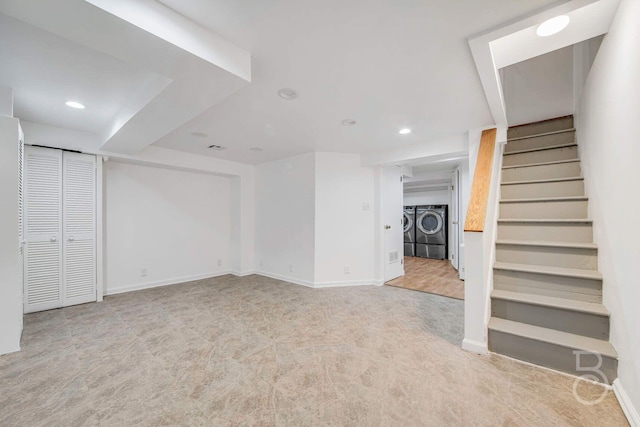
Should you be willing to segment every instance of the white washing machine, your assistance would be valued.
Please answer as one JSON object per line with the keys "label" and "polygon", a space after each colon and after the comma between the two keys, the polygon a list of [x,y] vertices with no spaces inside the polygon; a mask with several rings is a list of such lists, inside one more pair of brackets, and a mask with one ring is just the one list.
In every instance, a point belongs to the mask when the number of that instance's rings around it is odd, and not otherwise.
{"label": "white washing machine", "polygon": [[448,238],[447,234],[448,224],[447,212],[448,210],[448,205],[428,205],[424,206],[417,206],[415,219],[416,233],[416,256],[421,257],[437,259],[448,259],[448,254],[447,246]]}

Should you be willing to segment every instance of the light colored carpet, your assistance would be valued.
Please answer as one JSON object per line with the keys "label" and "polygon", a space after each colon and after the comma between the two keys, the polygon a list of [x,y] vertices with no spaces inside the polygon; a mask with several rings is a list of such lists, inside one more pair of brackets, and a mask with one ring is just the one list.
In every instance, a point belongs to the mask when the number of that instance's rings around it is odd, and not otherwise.
{"label": "light colored carpet", "polygon": [[[225,277],[107,297],[103,303],[78,306],[26,316],[22,352],[0,357],[0,426],[101,426],[168,425],[190,426],[263,425],[435,426],[450,425],[520,425],[541,426],[564,425],[625,425],[625,418],[611,392],[599,405],[583,406],[571,394],[574,379],[497,356],[479,356],[461,350],[463,301],[391,287],[311,289],[257,276],[241,278]],[[592,384],[579,387],[582,395],[598,395],[603,389]]]}
{"label": "light colored carpet", "polygon": [[385,283],[392,286],[432,293],[458,299],[464,299],[464,281],[460,280],[458,273],[453,267],[449,260],[440,260],[416,257],[404,257],[404,263],[405,275]]}

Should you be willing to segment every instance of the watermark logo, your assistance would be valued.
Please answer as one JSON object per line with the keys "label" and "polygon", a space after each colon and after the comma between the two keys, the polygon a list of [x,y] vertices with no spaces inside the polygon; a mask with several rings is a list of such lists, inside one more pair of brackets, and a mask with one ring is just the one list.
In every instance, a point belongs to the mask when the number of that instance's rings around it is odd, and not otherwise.
{"label": "watermark logo", "polygon": [[[602,393],[596,397],[590,396],[587,398],[581,396],[578,392],[578,386],[581,380],[584,380],[609,385],[608,378],[601,369],[603,362],[602,356],[600,353],[580,350],[574,350],[573,353],[575,356],[575,368],[576,372],[585,372],[574,381],[573,388],[573,393],[576,400],[584,405],[592,406],[598,404],[605,398],[608,393],[608,389],[603,386]],[[583,357],[585,357],[588,361],[583,363]],[[587,362],[590,365],[585,366]],[[595,364],[591,363],[595,360]]]}

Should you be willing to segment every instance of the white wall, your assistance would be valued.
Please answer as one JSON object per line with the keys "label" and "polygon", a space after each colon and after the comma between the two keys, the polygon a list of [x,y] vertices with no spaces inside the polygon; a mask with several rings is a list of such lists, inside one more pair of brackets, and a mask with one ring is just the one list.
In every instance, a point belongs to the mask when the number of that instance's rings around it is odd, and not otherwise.
{"label": "white wall", "polygon": [[[495,261],[495,244],[497,232],[497,219],[499,215],[499,185],[501,178],[502,156],[503,146],[506,142],[506,128],[498,127],[491,174],[491,187],[489,191],[484,228],[484,232],[465,232],[464,239],[465,296],[464,335],[462,346],[466,350],[482,354],[486,354],[488,350],[487,336],[488,332],[487,326],[491,314],[490,297],[493,285],[493,279],[492,268]],[[481,137],[481,129],[474,129],[469,131],[469,159],[470,177],[475,173],[476,166]]]}
{"label": "white wall", "polygon": [[[315,286],[325,286],[351,284],[373,284],[374,272],[374,168],[360,167],[360,155],[350,154],[317,152],[315,158]],[[349,273],[344,272],[348,265]]]}
{"label": "white wall", "polygon": [[20,341],[22,330],[22,285],[19,281],[19,262],[18,253],[19,247],[18,220],[18,157],[19,123],[17,119],[5,116],[0,116],[0,201],[0,245],[0,354],[18,351],[20,347]]}
{"label": "white wall", "polygon": [[451,205],[451,191],[448,189],[437,189],[439,190],[434,190],[415,192],[404,192],[403,204],[406,206],[429,205]]}
{"label": "white wall", "polygon": [[0,116],[13,117],[13,89],[9,87],[4,86],[0,86]]}
{"label": "white wall", "polygon": [[551,52],[501,69],[501,76],[508,122],[510,126],[533,122],[561,116],[573,114],[574,105],[573,98],[573,46],[568,47]]}
{"label": "white wall", "polygon": [[312,286],[314,282],[315,230],[315,155],[312,153],[262,164],[256,167],[256,216],[255,223],[256,259],[258,272],[272,277],[284,279],[295,283]]}
{"label": "white wall", "polygon": [[470,198],[471,187],[472,183],[470,174],[469,173],[469,161],[463,163],[460,167],[460,217],[458,227],[460,239],[460,245],[458,254],[459,258],[459,273],[460,279],[465,280],[465,239],[464,226]]}
{"label": "white wall", "polygon": [[[105,289],[107,294],[164,284],[180,282],[201,277],[208,277],[230,271],[232,259],[231,246],[231,184],[229,178],[111,161],[105,164],[105,210],[106,280]],[[147,268],[147,277],[141,277],[142,268]]]}
{"label": "white wall", "polygon": [[640,230],[637,225],[640,202],[636,185],[640,180],[640,147],[638,143],[640,131],[640,55],[638,44],[640,37],[640,2],[635,0],[623,0],[608,34],[604,39],[587,80],[576,116],[578,144],[589,198],[589,213],[594,222],[594,238],[599,247],[598,267],[604,278],[604,302],[611,313],[611,341],[619,354],[619,381],[628,398],[628,404],[635,404],[636,418],[640,409],[640,311],[638,307],[640,300],[640,287],[638,281],[638,262],[640,258]]}

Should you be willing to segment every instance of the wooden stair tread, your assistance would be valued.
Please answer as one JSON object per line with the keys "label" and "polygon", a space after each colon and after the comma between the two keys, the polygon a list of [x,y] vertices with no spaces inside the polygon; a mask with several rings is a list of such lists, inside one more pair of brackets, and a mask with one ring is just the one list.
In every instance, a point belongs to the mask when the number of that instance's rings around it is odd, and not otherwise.
{"label": "wooden stair tread", "polygon": [[489,322],[488,327],[491,330],[518,336],[552,344],[567,348],[582,350],[600,354],[603,356],[618,359],[618,354],[611,344],[607,341],[583,336],[528,324],[492,317]]}
{"label": "wooden stair tread", "polygon": [[576,128],[568,128],[568,129],[546,132],[538,134],[530,135],[519,137],[511,138],[507,139],[507,142],[534,138],[559,134],[570,132],[574,132]]}
{"label": "wooden stair tread", "polygon": [[560,298],[537,294],[532,294],[494,289],[491,294],[491,298],[523,303],[572,311],[597,315],[604,316],[609,316],[610,313],[602,303],[591,302],[566,298]]}
{"label": "wooden stair tread", "polygon": [[547,247],[566,248],[589,249],[596,249],[599,247],[594,243],[569,242],[547,241],[525,240],[520,240],[500,239],[496,241],[496,245],[509,245],[530,246]]}
{"label": "wooden stair tread", "polygon": [[562,148],[567,148],[577,146],[575,142],[561,144],[550,146],[545,146],[533,148],[504,152],[503,155],[505,156],[517,154],[521,154],[540,151],[550,150]]}
{"label": "wooden stair tread", "polygon": [[501,185],[508,185],[531,184],[551,183],[560,182],[581,181],[585,178],[577,176],[578,177],[569,177],[563,178],[547,179],[529,180],[511,181],[501,182]]}
{"label": "wooden stair tread", "polygon": [[501,199],[499,203],[514,203],[535,202],[546,202],[569,201],[587,201],[589,197],[583,196],[562,196],[560,197],[551,197],[537,198],[515,199]]}
{"label": "wooden stair tread", "polygon": [[580,162],[580,160],[576,158],[577,159],[572,159],[556,161],[526,164],[510,166],[503,166],[502,169],[509,169],[518,168],[531,167],[540,166],[551,165],[567,163],[571,163]]}
{"label": "wooden stair tread", "polygon": [[550,266],[541,266],[525,264],[520,264],[499,262],[495,262],[493,268],[499,270],[504,270],[538,274],[560,276],[565,277],[580,278],[598,280],[602,280],[603,276],[596,270],[578,269]]}

